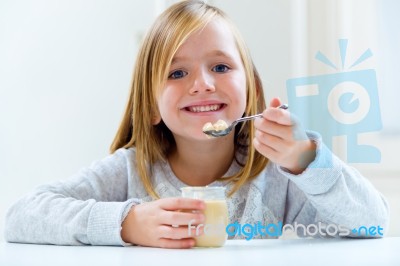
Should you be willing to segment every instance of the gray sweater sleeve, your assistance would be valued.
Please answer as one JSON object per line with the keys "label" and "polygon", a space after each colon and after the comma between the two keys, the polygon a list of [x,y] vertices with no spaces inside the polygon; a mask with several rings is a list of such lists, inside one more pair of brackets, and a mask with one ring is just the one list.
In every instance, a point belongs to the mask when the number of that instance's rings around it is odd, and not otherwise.
{"label": "gray sweater sleeve", "polygon": [[[298,175],[292,175],[279,166],[275,166],[277,171],[289,179],[286,207],[285,223],[293,224],[298,223],[307,225],[312,224],[318,225],[320,223],[325,226],[331,224],[339,225],[348,229],[349,236],[360,237],[380,237],[387,232],[389,220],[389,208],[385,199],[373,186],[370,182],[366,179],[355,169],[345,164],[330,151],[322,142],[318,134],[310,132],[308,137],[317,143],[317,151],[316,158],[302,174]],[[364,228],[376,227],[370,232]],[[379,230],[380,234],[378,232],[378,226],[384,230]],[[330,228],[333,233],[335,228]],[[322,236],[326,236],[325,232]]]}
{"label": "gray sweater sleeve", "polygon": [[126,245],[120,237],[121,224],[131,206],[138,201],[134,199],[127,199],[129,164],[129,156],[126,156],[127,150],[122,149],[89,167],[82,170],[76,175],[64,181],[57,182],[47,185],[40,186],[31,193],[18,201],[9,209],[6,216],[5,233],[6,240],[12,242],[69,245],[80,245],[84,244],[101,245]]}

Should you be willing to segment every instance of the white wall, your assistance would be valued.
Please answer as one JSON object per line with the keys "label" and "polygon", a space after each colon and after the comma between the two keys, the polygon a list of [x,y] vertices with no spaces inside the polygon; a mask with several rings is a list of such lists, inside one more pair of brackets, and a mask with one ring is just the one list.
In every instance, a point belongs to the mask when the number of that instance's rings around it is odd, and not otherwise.
{"label": "white wall", "polygon": [[[116,1],[96,0],[0,0],[0,230],[2,231],[6,208],[19,197],[43,183],[68,177],[92,162],[105,156],[118,126],[126,102],[135,55],[140,37],[158,13],[175,0],[120,0]],[[348,38],[352,38],[359,48],[374,46],[379,53],[379,48],[372,40],[366,41],[359,30],[349,31],[346,20],[353,15],[359,19],[362,12],[354,7],[367,8],[360,1],[274,0],[231,1],[227,0],[214,0],[209,2],[220,7],[228,13],[236,23],[247,41],[256,64],[263,78],[267,101],[276,95],[287,100],[285,83],[288,78],[314,74],[322,69],[313,58],[317,49],[335,55],[336,41],[346,33]],[[376,134],[373,140],[376,145],[380,145],[384,161],[380,164],[359,166],[368,175],[371,168],[376,172],[377,176],[384,175],[386,181],[373,179],[377,186],[383,190],[390,188],[390,195],[398,194],[395,185],[400,176],[400,168],[396,161],[394,146],[400,143]],[[393,197],[394,210],[400,209],[398,198]],[[351,9],[343,3],[350,3]],[[374,10],[368,9],[368,15]],[[338,16],[345,20],[337,20]]]}
{"label": "white wall", "polygon": [[104,1],[92,0],[37,0],[33,1],[13,0],[0,1],[0,175],[0,228],[2,232],[4,215],[7,207],[19,197],[39,184],[68,177],[93,161],[106,156],[110,145],[122,115],[128,93],[132,70],[139,39],[144,31],[153,20],[154,14],[160,7],[157,1],[135,0]]}

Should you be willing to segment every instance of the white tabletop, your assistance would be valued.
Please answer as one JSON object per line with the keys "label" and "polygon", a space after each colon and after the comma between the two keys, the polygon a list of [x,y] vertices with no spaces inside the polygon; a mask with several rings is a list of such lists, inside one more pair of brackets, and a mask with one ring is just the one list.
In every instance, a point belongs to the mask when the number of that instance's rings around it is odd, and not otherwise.
{"label": "white tabletop", "polygon": [[222,248],[197,248],[185,250],[176,250],[140,247],[136,246],[128,247],[80,246],[60,246],[0,243],[0,266],[25,265],[33,266],[38,265],[43,266],[50,265],[54,266],[65,265],[71,266],[90,265],[98,266],[102,265],[113,266],[125,265],[129,266],[142,265],[160,265],[164,266],[171,265],[181,265],[190,266],[199,265],[203,266],[214,265],[222,266],[227,265],[241,265],[245,266],[260,265],[274,266],[279,265],[320,265],[324,266],[333,265],[393,265],[400,266],[400,236],[380,239],[314,239],[278,240],[231,240]]}

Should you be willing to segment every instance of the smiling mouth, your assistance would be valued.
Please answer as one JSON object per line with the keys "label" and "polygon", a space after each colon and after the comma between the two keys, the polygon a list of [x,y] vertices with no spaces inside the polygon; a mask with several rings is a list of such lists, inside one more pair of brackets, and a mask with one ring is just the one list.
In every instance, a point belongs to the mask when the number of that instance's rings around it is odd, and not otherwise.
{"label": "smiling mouth", "polygon": [[191,106],[183,108],[187,111],[197,113],[204,112],[217,111],[224,107],[226,105],[224,104],[210,104],[212,105]]}

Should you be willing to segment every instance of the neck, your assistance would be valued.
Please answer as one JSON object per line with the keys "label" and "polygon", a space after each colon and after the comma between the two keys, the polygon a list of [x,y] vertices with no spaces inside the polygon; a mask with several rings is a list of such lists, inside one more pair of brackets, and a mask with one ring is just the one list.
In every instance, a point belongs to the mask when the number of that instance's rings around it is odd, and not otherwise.
{"label": "neck", "polygon": [[184,183],[191,186],[204,186],[213,182],[224,175],[229,168],[234,157],[234,134],[230,134],[225,137],[196,142],[191,141],[175,136],[176,147],[170,154],[168,158],[170,164],[173,172]]}

